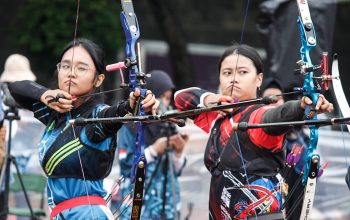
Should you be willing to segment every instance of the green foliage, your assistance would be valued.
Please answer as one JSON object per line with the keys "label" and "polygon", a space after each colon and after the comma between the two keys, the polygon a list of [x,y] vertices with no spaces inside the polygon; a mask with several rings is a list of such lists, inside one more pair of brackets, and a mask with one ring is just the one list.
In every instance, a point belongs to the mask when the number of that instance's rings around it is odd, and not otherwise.
{"label": "green foliage", "polygon": [[[63,46],[69,41],[73,39],[75,27],[76,18],[77,2],[70,0],[30,0],[27,5],[22,8],[16,21],[16,27],[22,31],[18,32],[17,43],[21,46],[28,47],[29,51],[36,53],[47,50],[51,51],[56,55],[58,55]],[[120,43],[118,33],[120,29],[119,12],[117,4],[107,1],[97,1],[81,0],[80,5],[79,16],[77,30],[77,37],[86,37],[109,48],[115,49]]]}
{"label": "green foliage", "polygon": [[[50,67],[55,63],[58,56],[64,45],[74,39],[74,35],[78,1],[68,0],[30,0],[20,9],[13,25],[16,29],[13,40],[15,40],[12,44],[28,52],[34,62],[45,58],[45,62],[49,62]],[[108,0],[93,1],[89,0],[80,0],[79,16],[77,28],[77,37],[83,37],[91,39],[98,44],[105,50],[107,61],[114,61],[116,56],[118,47],[121,45],[121,40],[125,37],[121,29],[119,14],[121,7],[116,1]],[[41,69],[46,65],[41,62],[43,66],[39,67],[40,71],[45,71]]]}

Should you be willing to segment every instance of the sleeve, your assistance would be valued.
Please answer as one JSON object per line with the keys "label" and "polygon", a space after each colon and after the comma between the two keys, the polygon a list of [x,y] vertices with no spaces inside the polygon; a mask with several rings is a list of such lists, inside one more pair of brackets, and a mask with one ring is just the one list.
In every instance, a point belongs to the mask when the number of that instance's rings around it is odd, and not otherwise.
{"label": "sleeve", "polygon": [[134,111],[133,110],[130,106],[129,104],[129,100],[125,100],[127,101],[121,101],[117,103],[118,104],[112,106],[107,109],[106,110],[103,114],[104,114],[103,117],[122,117],[129,113],[130,112]]}
{"label": "sleeve", "polygon": [[44,92],[48,90],[49,89],[36,83],[32,81],[26,80],[24,81],[19,81],[11,83],[8,86],[10,92],[12,96],[19,105],[29,110],[33,111],[33,104],[39,102],[41,96]]}
{"label": "sleeve", "polygon": [[134,134],[128,127],[124,125],[121,128],[118,132],[117,143],[118,148],[117,153],[118,160],[119,160],[121,176],[122,175],[125,177],[129,177],[131,171],[134,158],[134,153],[136,149],[135,139],[135,135]]}
{"label": "sleeve", "polygon": [[[284,135],[283,133],[279,135],[272,135],[268,133],[262,128],[257,128],[259,129],[248,129],[248,134],[250,139],[254,144],[260,148],[268,150],[275,152],[280,151],[283,147]],[[265,112],[272,108],[275,108],[272,106],[266,106],[259,108],[252,112],[252,114],[250,115],[248,123],[254,124],[258,124],[263,123],[262,119]]]}
{"label": "sleeve", "polygon": [[[120,117],[122,117],[129,113],[130,112],[132,112],[132,109],[129,104],[129,100],[125,100],[127,101],[121,101],[117,103],[117,104],[105,109],[106,110],[102,111],[98,114],[98,118]],[[114,134],[119,130],[122,125],[122,123],[118,123],[120,124],[105,124],[104,127],[106,131],[110,134]]]}
{"label": "sleeve", "polygon": [[[179,111],[183,111],[195,109],[202,107],[205,107],[204,102],[204,98],[208,95],[213,93],[207,91],[199,88],[197,87],[193,87],[189,88],[177,91],[174,96],[175,104],[175,105]],[[195,124],[204,131],[208,133],[213,123],[216,119],[218,115],[216,112],[206,112],[198,115],[192,116],[189,118],[193,119]]]}
{"label": "sleeve", "polygon": [[[121,127],[122,127],[123,123],[113,123],[109,124],[103,123],[95,123],[97,124],[92,124],[86,125],[86,132],[87,136],[91,141],[95,142],[99,142],[103,140],[109,136],[115,135]],[[117,104],[112,106],[104,105],[98,105],[94,110],[91,117],[94,118],[101,118],[118,117],[122,117],[130,111],[131,111],[131,109],[128,101],[122,101]]]}
{"label": "sleeve", "polygon": [[206,96],[213,93],[211,93],[205,90],[201,89],[197,87],[193,87],[185,89],[184,89],[177,91],[174,95],[175,105],[179,111],[183,111],[188,110],[195,109],[199,107],[205,107],[203,101]]}
{"label": "sleeve", "polygon": [[[304,116],[304,111],[300,106],[300,102],[299,100],[295,100],[293,101],[289,101],[278,107],[272,108],[265,112],[262,119],[262,123],[287,122],[290,121],[302,120]],[[267,128],[264,128],[264,131],[272,135],[279,135],[287,132],[290,128],[288,127],[271,127]]]}
{"label": "sleeve", "polygon": [[173,153],[173,159],[174,169],[175,175],[180,176],[184,167],[185,167],[187,160],[183,153],[181,156],[182,157],[177,158]]}
{"label": "sleeve", "polygon": [[[303,110],[300,106],[300,101],[289,101],[281,106],[277,107],[269,105],[261,107],[256,110],[251,114],[249,119],[249,123],[254,124],[267,123],[282,122],[286,122],[296,120],[301,120],[303,117]],[[271,150],[272,151],[277,151],[282,149],[285,133],[291,128],[287,127],[268,127],[270,128],[249,129],[248,133],[251,140],[254,144],[262,148]]]}

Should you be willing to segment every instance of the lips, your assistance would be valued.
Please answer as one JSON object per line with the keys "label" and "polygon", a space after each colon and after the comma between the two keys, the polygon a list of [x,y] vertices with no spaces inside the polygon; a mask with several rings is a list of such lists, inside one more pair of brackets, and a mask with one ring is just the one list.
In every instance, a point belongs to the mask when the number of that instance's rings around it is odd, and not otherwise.
{"label": "lips", "polygon": [[236,86],[230,86],[226,89],[229,91],[240,91],[241,90],[240,87]]}
{"label": "lips", "polygon": [[71,80],[68,80],[63,83],[68,86],[76,85],[76,83],[75,82]]}

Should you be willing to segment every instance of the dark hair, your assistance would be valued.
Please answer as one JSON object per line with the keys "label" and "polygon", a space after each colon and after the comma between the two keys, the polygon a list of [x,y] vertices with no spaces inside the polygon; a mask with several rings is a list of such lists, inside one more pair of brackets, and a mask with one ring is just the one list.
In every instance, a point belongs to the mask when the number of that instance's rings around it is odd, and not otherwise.
{"label": "dark hair", "polygon": [[80,45],[88,52],[92,59],[96,69],[97,73],[100,74],[105,73],[105,69],[104,54],[103,50],[96,44],[90,40],[89,40],[85,38],[78,38],[68,43],[64,48],[61,53],[59,57],[59,61],[57,62],[60,62],[63,56],[67,50],[76,46],[80,46]]}
{"label": "dark hair", "polygon": [[257,73],[262,73],[263,71],[263,63],[261,58],[256,49],[248,45],[244,44],[234,44],[225,50],[220,59],[218,65],[218,69],[220,73],[221,65],[222,63],[225,58],[233,54],[237,54],[242,55],[248,58],[252,61],[254,65],[257,70]]}

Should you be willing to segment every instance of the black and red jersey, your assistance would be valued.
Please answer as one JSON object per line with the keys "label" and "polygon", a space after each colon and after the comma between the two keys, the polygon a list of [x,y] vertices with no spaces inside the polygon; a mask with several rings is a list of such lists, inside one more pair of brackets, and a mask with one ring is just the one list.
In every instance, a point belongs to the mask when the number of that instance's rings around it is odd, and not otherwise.
{"label": "black and red jersey", "polygon": [[[210,132],[210,136],[207,145],[205,153],[205,166],[211,171],[218,166],[219,161],[221,169],[227,169],[233,171],[243,172],[245,168],[249,174],[268,176],[274,175],[283,167],[284,155],[283,145],[284,135],[270,135],[263,128],[255,129],[251,129],[247,131],[234,131],[233,124],[238,122],[261,123],[263,114],[269,109],[275,107],[260,105],[252,105],[238,108],[233,114],[229,114],[223,118],[216,112],[208,112],[197,115],[192,118],[195,124],[206,132]],[[175,105],[180,110],[185,110],[192,109],[203,106],[203,97],[207,92],[196,87],[191,89],[183,90],[175,94]],[[246,162],[243,166],[240,156]]]}
{"label": "black and red jersey", "polygon": [[[233,113],[228,114],[224,117],[216,112],[212,112],[202,113],[192,117],[195,124],[206,132],[211,134],[207,143],[204,159],[205,164],[212,175],[210,188],[209,201],[209,219],[245,219],[249,216],[278,212],[281,208],[282,201],[281,197],[280,186],[283,180],[278,172],[283,168],[285,155],[283,146],[284,134],[289,128],[266,128],[250,129],[246,131],[237,131],[233,129],[233,125],[238,122],[259,123],[269,123],[281,121],[288,121],[299,120],[303,118],[303,112],[298,101],[290,101],[278,107],[259,105],[254,105],[242,107],[235,109]],[[199,88],[189,88],[175,93],[175,105],[181,111],[203,107],[204,99],[208,92]]]}

